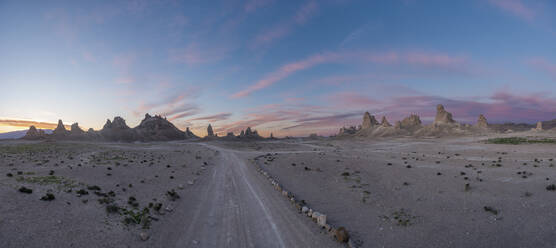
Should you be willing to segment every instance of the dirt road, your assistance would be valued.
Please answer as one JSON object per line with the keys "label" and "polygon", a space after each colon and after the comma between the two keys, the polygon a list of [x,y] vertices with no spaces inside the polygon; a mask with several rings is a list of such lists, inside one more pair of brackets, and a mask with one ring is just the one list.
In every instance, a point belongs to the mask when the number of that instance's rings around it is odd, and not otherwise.
{"label": "dirt road", "polygon": [[160,237],[153,237],[161,247],[342,247],[333,241],[331,237],[321,233],[320,229],[313,223],[296,212],[289,202],[276,192],[266,180],[256,172],[255,168],[249,168],[239,152],[210,145],[202,144],[220,152],[220,161],[213,169],[212,174],[207,176],[200,180],[190,189],[196,192],[195,196],[173,214],[173,219],[167,224],[168,230],[159,233]]}

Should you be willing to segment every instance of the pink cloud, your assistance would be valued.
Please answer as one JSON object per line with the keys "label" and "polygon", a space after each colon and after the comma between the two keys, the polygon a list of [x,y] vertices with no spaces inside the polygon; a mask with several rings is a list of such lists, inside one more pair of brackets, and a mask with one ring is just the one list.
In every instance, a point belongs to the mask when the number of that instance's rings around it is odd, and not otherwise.
{"label": "pink cloud", "polygon": [[466,61],[466,59],[461,57],[456,57],[443,54],[439,54],[417,53],[408,53],[405,58],[407,63],[412,64],[416,64],[426,66],[432,66],[449,67],[463,65]]}
{"label": "pink cloud", "polygon": [[240,98],[245,97],[249,95],[255,91],[268,87],[273,84],[285,78],[298,71],[313,67],[313,66],[338,59],[340,57],[336,54],[330,53],[328,54],[322,54],[315,55],[303,60],[287,64],[281,67],[276,71],[269,74],[262,79],[258,81],[254,84],[243,90],[232,95],[232,98]]}
{"label": "pink cloud", "polygon": [[231,117],[232,113],[222,113],[214,115],[200,117],[187,120],[188,121],[194,121],[205,120],[211,122],[215,122],[229,119]]}
{"label": "pink cloud", "polygon": [[169,120],[174,120],[179,119],[199,113],[199,107],[191,101],[196,97],[196,90],[192,90],[187,92],[171,96],[156,102],[147,103],[141,102],[134,112],[133,110],[134,115],[138,117],[146,113],[150,112],[154,114],[159,114],[163,116],[167,116]]}
{"label": "pink cloud", "polygon": [[314,1],[310,1],[303,5],[297,12],[294,19],[299,24],[304,24],[310,19],[314,16],[315,16],[318,10],[318,6],[316,2]]}
{"label": "pink cloud", "polygon": [[256,35],[251,48],[258,48],[262,46],[267,45],[287,35],[292,32],[292,30],[299,26],[301,26],[305,24],[317,14],[318,10],[318,4],[314,1],[309,1],[301,6],[297,11],[294,16],[289,19],[280,22],[272,27],[271,29],[265,30],[257,35]]}
{"label": "pink cloud", "polygon": [[525,20],[530,21],[536,16],[536,15],[535,11],[528,7],[520,0],[489,0],[490,3],[500,9],[516,16]]}
{"label": "pink cloud", "polygon": [[231,98],[242,98],[248,96],[254,92],[268,87],[282,80],[299,71],[305,70],[324,63],[345,63],[368,62],[383,64],[405,63],[405,64],[429,67],[447,68],[452,69],[456,68],[460,69],[467,61],[467,59],[443,54],[427,53],[414,53],[400,54],[395,52],[381,53],[357,52],[341,52],[337,53],[325,53],[314,55],[304,59],[283,65],[277,70],[268,74],[252,85],[243,90],[233,94]]}

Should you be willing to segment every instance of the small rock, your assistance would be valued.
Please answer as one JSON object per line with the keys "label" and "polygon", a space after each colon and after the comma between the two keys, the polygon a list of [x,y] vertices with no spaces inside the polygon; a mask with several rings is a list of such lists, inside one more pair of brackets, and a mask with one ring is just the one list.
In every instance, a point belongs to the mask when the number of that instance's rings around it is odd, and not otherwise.
{"label": "small rock", "polygon": [[141,232],[140,235],[141,240],[144,241],[148,240],[149,239],[149,235],[145,232]]}
{"label": "small rock", "polygon": [[317,224],[322,227],[325,227],[327,218],[327,216],[323,214],[321,214],[316,218],[317,220]]}
{"label": "small rock", "polygon": [[348,242],[349,238],[349,235],[347,231],[344,227],[338,227],[340,228],[336,229],[335,236],[338,242],[342,242],[343,243]]}
{"label": "small rock", "polygon": [[169,205],[167,206],[166,206],[165,210],[168,212],[172,212],[174,208],[172,207],[174,206]]}
{"label": "small rock", "polygon": [[193,185],[194,183],[194,182],[190,180],[191,181],[188,181],[189,186],[190,185]]}
{"label": "small rock", "polygon": [[184,189],[184,185],[183,184],[179,184],[178,187],[180,189]]}

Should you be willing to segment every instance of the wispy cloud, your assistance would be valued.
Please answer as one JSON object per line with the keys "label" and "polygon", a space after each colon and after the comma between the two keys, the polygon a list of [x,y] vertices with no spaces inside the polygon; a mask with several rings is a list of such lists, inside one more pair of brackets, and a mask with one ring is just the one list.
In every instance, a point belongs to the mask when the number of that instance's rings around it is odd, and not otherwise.
{"label": "wispy cloud", "polygon": [[188,91],[177,94],[173,94],[169,97],[158,101],[145,103],[146,102],[141,102],[137,108],[133,111],[134,115],[138,117],[146,113],[150,112],[154,114],[159,114],[168,117],[169,120],[177,120],[200,113],[199,107],[193,101],[198,95],[198,91],[193,89]]}
{"label": "wispy cloud", "polygon": [[275,25],[271,28],[267,29],[256,35],[251,48],[259,48],[268,45],[273,42],[289,34],[296,28],[300,26],[304,25],[312,18],[317,14],[319,7],[316,1],[309,1],[300,6],[300,7],[294,15],[288,19],[282,21]]}
{"label": "wispy cloud", "polygon": [[239,98],[244,97],[249,95],[255,91],[268,87],[277,82],[285,78],[298,71],[313,67],[313,66],[337,59],[338,59],[338,54],[319,54],[310,57],[303,60],[287,64],[281,67],[276,71],[269,74],[259,81],[243,90],[232,95],[233,98]]}
{"label": "wispy cloud", "polygon": [[502,10],[518,17],[527,21],[530,21],[534,19],[536,15],[535,11],[531,8],[527,6],[526,5],[523,1],[519,0],[489,0],[490,3],[494,6]]}
{"label": "wispy cloud", "polygon": [[211,122],[215,122],[229,119],[232,115],[232,113],[220,113],[213,115],[200,117],[187,120],[188,121],[196,121],[203,120]]}
{"label": "wispy cloud", "polygon": [[258,81],[242,90],[233,94],[231,98],[240,98],[248,96],[254,92],[268,87],[282,80],[299,71],[305,70],[321,64],[330,63],[358,63],[358,62],[386,64],[397,64],[402,63],[415,66],[453,69],[459,69],[468,62],[466,57],[454,56],[444,54],[419,52],[405,53],[390,52],[382,53],[360,52],[336,52],[334,53],[325,53],[314,55],[304,59],[283,65],[277,70],[268,74]]}

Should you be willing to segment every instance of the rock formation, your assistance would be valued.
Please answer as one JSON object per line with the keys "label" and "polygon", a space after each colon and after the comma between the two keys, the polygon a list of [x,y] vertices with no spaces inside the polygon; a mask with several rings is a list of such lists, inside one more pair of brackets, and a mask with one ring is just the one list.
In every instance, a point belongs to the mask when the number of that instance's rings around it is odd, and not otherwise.
{"label": "rock formation", "polygon": [[368,129],[376,126],[380,124],[378,122],[372,114],[371,116],[369,112],[365,112],[364,116],[363,117],[363,121],[361,129]]}
{"label": "rock formation", "polygon": [[22,139],[32,140],[41,139],[45,138],[45,134],[43,130],[37,130],[35,126],[30,126],[30,127],[26,134]]}
{"label": "rock formation", "polygon": [[408,117],[405,118],[400,122],[395,125],[400,127],[397,128],[404,129],[411,129],[420,128],[422,124],[422,123],[419,116],[414,114],[413,114]]}
{"label": "rock formation", "polygon": [[476,127],[483,129],[489,128],[488,127],[488,123],[486,117],[482,114],[480,114],[476,124]]}
{"label": "rock formation", "polygon": [[446,111],[443,105],[439,104],[437,106],[437,112],[434,123],[433,124],[434,126],[443,125],[449,125],[457,123],[453,120],[452,115],[451,113]]}
{"label": "rock formation", "polygon": [[207,128],[207,137],[213,137],[215,136],[213,130],[212,126],[211,125],[210,123]]}
{"label": "rock formation", "polygon": [[198,138],[198,136],[197,136],[192,132],[190,131],[189,127],[187,127],[185,132],[186,138]]}
{"label": "rock formation", "polygon": [[540,121],[538,122],[537,123],[535,130],[538,131],[542,131],[543,129],[543,123]]}
{"label": "rock formation", "polygon": [[383,116],[381,122],[381,126],[384,127],[391,127],[392,125],[387,121],[386,116]]}
{"label": "rock formation", "polygon": [[260,139],[262,138],[258,133],[256,130],[253,130],[249,127],[245,128],[247,129],[241,131],[240,135],[238,136],[239,138],[254,139]]}
{"label": "rock formation", "polygon": [[84,133],[84,131],[79,127],[78,123],[73,123],[71,126],[71,127],[70,131],[71,135],[80,135]]}
{"label": "rock formation", "polygon": [[340,136],[345,135],[355,134],[358,130],[355,126],[351,126],[349,127],[344,127],[340,128],[338,135]]}
{"label": "rock formation", "polygon": [[68,132],[63,124],[62,120],[59,120],[56,128],[53,132],[52,135],[60,137],[62,136],[66,136],[68,133]]}
{"label": "rock formation", "polygon": [[100,133],[103,138],[110,141],[123,141],[128,142],[135,141],[139,140],[139,139],[135,131],[127,126],[124,119],[118,116],[119,117],[114,117],[113,121],[107,120],[102,130],[100,130]]}
{"label": "rock formation", "polygon": [[[186,133],[181,131],[165,118],[164,118],[159,115],[151,116],[147,113],[144,118],[138,126],[134,128],[140,140],[145,141],[154,141],[177,140],[186,138]],[[115,122],[111,123],[114,125]]]}

